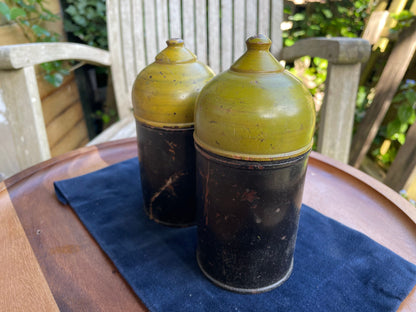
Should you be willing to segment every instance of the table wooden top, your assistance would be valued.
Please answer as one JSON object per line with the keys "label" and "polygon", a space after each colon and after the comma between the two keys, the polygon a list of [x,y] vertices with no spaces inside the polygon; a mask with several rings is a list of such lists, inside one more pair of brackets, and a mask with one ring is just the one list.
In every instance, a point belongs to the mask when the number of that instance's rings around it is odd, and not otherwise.
{"label": "table wooden top", "polygon": [[[110,260],[101,250],[70,207],[60,204],[55,195],[52,182],[85,174],[137,155],[136,139],[126,139],[80,149],[49,160],[28,169],[0,183],[0,310],[15,311],[107,311],[146,311],[145,307],[124,280]],[[305,186],[304,203],[326,215],[365,234],[416,265],[416,209],[397,193],[362,172],[316,153],[311,153]],[[416,311],[416,286],[402,304],[399,311]]]}

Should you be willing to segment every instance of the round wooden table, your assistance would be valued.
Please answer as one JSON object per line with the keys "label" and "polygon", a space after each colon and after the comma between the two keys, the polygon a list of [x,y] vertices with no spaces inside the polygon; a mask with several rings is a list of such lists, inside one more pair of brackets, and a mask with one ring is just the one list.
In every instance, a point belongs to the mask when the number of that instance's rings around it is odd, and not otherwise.
{"label": "round wooden table", "polygon": [[[21,172],[0,184],[0,310],[25,311],[139,311],[146,311],[145,307],[120,275],[115,267],[89,234],[70,207],[60,204],[55,195],[52,182],[85,174],[137,155],[136,139],[125,139],[94,146],[86,147],[49,160]],[[326,215],[365,234],[416,265],[416,209],[398,194],[376,180],[357,170],[316,153],[311,153],[305,186],[304,203]],[[402,304],[399,311],[416,311],[416,286]]]}

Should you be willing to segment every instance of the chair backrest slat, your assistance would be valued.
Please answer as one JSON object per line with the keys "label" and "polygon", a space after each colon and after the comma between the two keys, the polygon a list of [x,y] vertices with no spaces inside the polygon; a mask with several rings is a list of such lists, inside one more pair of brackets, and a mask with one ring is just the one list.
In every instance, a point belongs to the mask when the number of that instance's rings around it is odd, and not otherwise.
{"label": "chair backrest slat", "polygon": [[257,0],[246,0],[246,33],[252,34],[256,34],[258,32],[257,29]]}
{"label": "chair backrest slat", "polygon": [[163,50],[166,46],[166,42],[169,38],[168,29],[168,0],[156,0],[156,16],[157,38],[157,50],[159,51]]}
{"label": "chair backrest slat", "polygon": [[208,62],[209,66],[213,69],[215,73],[219,73],[220,69],[220,9],[220,5],[219,0],[208,0],[208,58]]}
{"label": "chair backrest slat", "polygon": [[260,33],[270,37],[270,1],[268,0],[259,0],[258,5],[258,33]]}
{"label": "chair backrest slat", "polygon": [[122,6],[120,6],[120,14],[121,28],[120,37],[123,45],[122,54],[124,65],[124,72],[125,80],[127,84],[124,89],[130,92],[130,86],[135,78],[135,74],[132,69],[136,68],[134,53],[134,43],[135,43],[133,30],[131,1],[124,1]]}
{"label": "chair backrest slat", "polygon": [[128,90],[125,73],[122,51],[124,47],[123,46],[120,34],[121,28],[119,0],[107,0],[107,27],[109,47],[112,65],[112,77],[114,85],[116,101],[120,118],[126,117],[129,113],[131,100],[128,94]]}
{"label": "chair backrest slat", "polygon": [[191,50],[193,52],[195,52],[195,22],[194,5],[194,1],[192,0],[182,0],[182,6],[183,34],[183,39],[187,48]]}
{"label": "chair backrest slat", "polygon": [[[146,51],[146,63],[148,64],[153,62],[156,54],[159,52],[157,48],[157,43],[156,22],[155,5],[154,1],[144,1],[144,9],[143,14],[145,35]],[[134,1],[136,0],[131,0]]]}
{"label": "chair backrest slat", "polygon": [[229,68],[232,63],[233,59],[233,55],[232,54],[233,50],[232,45],[233,45],[232,34],[233,31],[232,26],[233,10],[232,12],[232,1],[222,1],[221,4],[221,63],[221,67],[220,65],[221,70],[225,70],[225,69]]}
{"label": "chair backrest slat", "polygon": [[207,42],[207,10],[205,1],[195,1],[195,11],[196,19],[195,17],[196,26],[195,24],[196,30],[196,48],[195,52],[199,60],[204,63],[208,63]]}
{"label": "chair backrest slat", "polygon": [[181,12],[181,1],[179,0],[169,0],[169,37],[172,38],[180,38],[182,37]]}
{"label": "chair backrest slat", "polygon": [[245,8],[245,1],[234,1],[233,16],[234,25],[233,44],[233,60],[237,59],[238,57],[242,55],[245,50],[245,42],[246,38],[245,25],[245,15],[246,17]]}
{"label": "chair backrest slat", "polygon": [[[142,0],[133,0],[131,9],[132,11],[133,25],[132,23],[133,31],[133,43],[135,64],[134,71],[136,73],[142,69],[146,64],[146,59],[144,35],[143,22],[143,5]],[[125,70],[133,70],[128,68]],[[123,2],[120,1],[121,6]]]}
{"label": "chair backrest slat", "polygon": [[283,45],[282,36],[282,32],[280,26],[283,20],[283,1],[275,0],[271,0],[271,6],[270,10],[271,14],[270,21],[270,39],[272,40],[271,53],[278,57],[281,52]]}

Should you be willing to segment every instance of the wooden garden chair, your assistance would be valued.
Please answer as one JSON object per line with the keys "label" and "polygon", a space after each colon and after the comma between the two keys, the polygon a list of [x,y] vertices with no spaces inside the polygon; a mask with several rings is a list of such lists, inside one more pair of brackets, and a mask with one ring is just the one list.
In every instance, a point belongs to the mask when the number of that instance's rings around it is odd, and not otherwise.
{"label": "wooden garden chair", "polygon": [[[8,142],[7,155],[0,155],[0,172],[7,176],[50,157],[48,142],[36,80],[34,65],[55,60],[79,60],[89,63],[110,67],[111,71],[120,121],[92,142],[97,143],[117,137],[133,135],[131,131],[122,132],[133,127],[130,93],[134,79],[144,66],[152,62],[157,53],[166,47],[165,41],[169,38],[182,37],[186,46],[197,55],[198,59],[207,64],[217,73],[228,68],[232,62],[242,55],[245,49],[245,41],[249,36],[259,33],[269,36],[273,43],[270,51],[279,59],[291,60],[304,55],[317,56],[328,59],[328,76],[323,107],[321,116],[318,143],[318,151],[346,163],[349,155],[356,95],[359,80],[360,64],[368,59],[370,52],[369,42],[361,39],[339,38],[317,38],[302,40],[288,48],[282,48],[282,35],[280,27],[283,17],[283,0],[248,0],[244,1],[220,0],[183,0],[126,1],[116,0],[107,0],[107,20],[109,51],[102,50],[84,45],[72,43],[39,43],[4,46],[0,47],[0,109],[5,111],[0,117],[7,119],[0,123],[2,142]],[[18,166],[8,167],[11,159],[18,159]]]}

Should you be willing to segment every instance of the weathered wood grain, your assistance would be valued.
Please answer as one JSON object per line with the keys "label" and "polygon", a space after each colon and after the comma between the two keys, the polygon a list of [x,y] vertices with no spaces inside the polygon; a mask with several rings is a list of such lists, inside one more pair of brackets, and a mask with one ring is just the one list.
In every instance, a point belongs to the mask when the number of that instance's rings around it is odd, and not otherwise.
{"label": "weathered wood grain", "polygon": [[[117,68],[117,70],[112,70],[112,80],[115,92],[115,95],[119,117],[123,118],[129,114],[131,105],[131,96],[128,92],[127,82],[123,67],[123,51],[122,42],[120,35],[120,28],[121,18],[120,5],[123,5],[117,0],[109,0],[106,2],[107,8],[107,30],[109,45],[109,50],[111,61],[113,65],[112,68]],[[141,0],[136,0],[132,9],[132,11],[134,16],[141,16],[141,14],[136,14],[136,9],[141,9]],[[143,43],[136,36],[133,38],[135,45],[139,45],[139,48],[143,47]],[[136,59],[140,59],[137,53],[145,50],[135,49]],[[137,28],[141,27],[139,21],[137,21]],[[143,40],[142,33],[140,38]],[[144,63],[144,54],[142,55]]]}
{"label": "weathered wood grain", "polygon": [[[335,64],[329,63],[327,73],[327,82],[325,86],[325,95],[320,114],[319,132],[317,148],[319,152],[338,160],[344,163],[348,163],[352,136],[356,98],[358,87],[357,81],[359,80],[360,72],[360,63],[352,64]],[[337,77],[335,80],[333,77]]]}
{"label": "weathered wood grain", "polygon": [[0,183],[0,250],[0,310],[5,311],[59,311],[45,278],[42,272],[21,224],[15,210],[6,187],[4,183]]}
{"label": "weathered wood grain", "polygon": [[169,34],[170,38],[182,38],[182,34],[181,13],[181,1],[179,0],[171,0],[167,3],[169,3]]}
{"label": "weathered wood grain", "polygon": [[[0,85],[2,89],[0,96],[2,105],[5,112],[3,116],[2,127],[7,128],[14,145],[6,147],[9,152],[0,154],[0,163],[2,166],[1,173],[7,176],[12,174],[46,159],[50,158],[50,154],[46,130],[43,117],[41,104],[38,92],[35,72],[33,67],[27,67],[22,69],[13,71],[0,71]],[[17,164],[19,167],[10,167],[8,166]]]}
{"label": "weathered wood grain", "polygon": [[205,2],[201,1],[195,1],[195,17],[196,23],[195,28],[196,26],[196,52],[195,50],[197,56],[200,61],[206,64],[208,63],[207,42],[207,21],[206,6]]}
{"label": "weathered wood grain", "polygon": [[42,99],[42,108],[44,120],[46,126],[55,118],[75,102],[79,101],[79,97],[77,85],[73,75],[72,74],[72,79],[68,80],[58,89],[55,88],[55,90],[47,96]]}
{"label": "weathered wood grain", "polygon": [[[46,165],[42,163],[37,169],[30,174],[27,180],[17,182],[18,176],[13,177],[5,182],[6,190],[10,194],[11,202],[17,212],[41,269],[60,311],[146,311],[144,307],[114,266],[100,249],[72,210],[58,202],[54,193],[53,181],[82,173],[82,163],[89,164],[91,171],[107,166],[110,159],[100,158],[100,152],[94,147],[90,147],[94,154],[87,153],[84,157],[85,149],[76,151],[57,159],[53,158]],[[132,149],[128,148],[118,151],[122,157],[134,157],[136,149],[135,143]],[[74,162],[61,167],[59,159],[65,159],[68,155]],[[17,297],[17,304],[26,304],[30,299]],[[28,308],[19,311],[45,311],[40,308],[32,310]],[[32,270],[28,268],[20,274],[29,274]],[[2,266],[0,276],[4,274]],[[116,155],[109,154],[110,158]]]}
{"label": "weathered wood grain", "polygon": [[234,1],[233,18],[234,22],[234,26],[233,33],[234,31],[233,42],[233,61],[241,57],[244,52],[246,48],[245,42],[247,39],[245,29],[245,15],[246,17],[245,8],[245,1]]}
{"label": "weathered wood grain", "polygon": [[219,20],[220,14],[220,5],[219,0],[208,0],[208,21],[207,25],[208,29],[208,63],[215,73],[221,73],[220,54],[220,18]]}
{"label": "weathered wood grain", "polygon": [[233,29],[232,28],[232,16],[233,12],[232,7],[232,2],[228,1],[221,1],[221,69],[226,70],[230,67],[233,61],[232,52],[233,47],[232,34]]}
{"label": "weathered wood grain", "polygon": [[279,58],[283,46],[282,33],[280,26],[283,20],[283,10],[284,8],[283,1],[273,0],[271,2],[271,11],[270,30],[271,30],[270,34],[270,38],[272,42],[271,50],[272,54]]}
{"label": "weathered wood grain", "polygon": [[[53,85],[45,80],[42,75],[44,75],[41,70],[39,70],[38,66],[35,66],[36,75],[37,79],[39,94],[39,95],[41,99],[42,100],[53,93],[57,91],[58,88]],[[67,84],[74,80],[74,75],[72,71],[69,75],[64,76],[64,78],[61,86],[59,87],[65,88]],[[79,97],[78,93],[73,97]]]}
{"label": "weathered wood grain", "polygon": [[245,14],[246,12],[245,21],[246,19],[245,31],[246,35],[251,36],[252,36],[256,35],[258,31],[257,26],[257,0],[246,0],[246,9]]}
{"label": "weathered wood grain", "polygon": [[112,141],[125,138],[136,137],[136,126],[135,121],[133,115],[125,118],[118,123],[110,127],[101,133],[87,144],[88,146],[94,145],[105,142]]}
{"label": "weathered wood grain", "polygon": [[[146,49],[146,57],[147,64],[154,62],[155,57],[159,51],[157,49],[157,36],[155,20],[156,20],[155,7],[155,1],[151,1],[147,0],[149,1],[144,1],[144,9],[143,13],[144,27],[144,33]],[[134,77],[133,79],[129,80],[128,81],[129,86],[133,84],[134,79],[136,77],[136,73],[132,72],[130,68],[127,67],[126,69],[128,73],[132,73]],[[123,43],[124,50],[133,50],[129,46],[131,43],[131,41],[127,41]],[[132,24],[130,20],[126,20],[130,28],[134,28],[134,24]]]}
{"label": "weathered wood grain", "polygon": [[16,45],[0,46],[0,69],[18,69],[56,60],[83,60],[95,64],[105,66],[110,66],[111,64],[110,56],[108,52],[100,49],[80,44],[72,43],[30,43],[23,45]]}
{"label": "weathered wood grain", "polygon": [[157,46],[157,50],[159,51],[163,50],[166,46],[166,41],[169,37],[168,32],[168,1],[166,0],[156,0],[156,7],[155,5],[156,12],[156,16],[157,36],[158,42]]}
{"label": "weathered wood grain", "polygon": [[[416,183],[416,123],[414,123],[407,132],[406,136],[406,140],[403,146],[400,147],[398,152],[391,166],[390,167],[384,180],[384,183],[393,189],[397,191],[404,189],[406,190],[410,188],[412,183]],[[416,196],[416,194],[408,194],[411,195]]]}
{"label": "weathered wood grain", "polygon": [[51,146],[51,156],[54,157],[65,153],[86,145],[89,141],[88,133],[87,129],[86,124],[82,118],[59,140],[57,141],[55,145]]}
{"label": "weathered wood grain", "polygon": [[51,147],[58,143],[60,139],[62,139],[72,128],[74,126],[81,120],[83,120],[83,113],[82,108],[79,102],[74,102],[64,111],[58,116],[49,123],[46,128],[48,134],[48,138],[49,146]]}
{"label": "weathered wood grain", "polygon": [[375,44],[380,38],[385,27],[387,20],[389,16],[389,12],[387,11],[376,11],[371,14],[361,37],[369,41],[371,45]]}
{"label": "weathered wood grain", "polygon": [[[135,65],[134,72],[137,74],[146,66],[146,59],[145,38],[143,26],[143,10],[142,6],[143,4],[141,0],[136,1],[132,1],[131,5],[132,15],[132,19],[133,37],[130,46],[134,48],[134,55]],[[113,84],[117,83],[113,86],[117,87],[117,93],[123,93],[123,103],[119,103],[118,97],[117,102],[118,110],[122,109],[124,112],[131,107],[130,96],[127,92],[126,81],[117,81],[113,78]],[[107,28],[112,30],[111,31],[112,36],[119,36],[119,31],[116,26],[118,21],[107,22]],[[121,41],[113,41],[109,38],[113,45],[113,48],[110,47],[110,54],[115,48],[116,53],[120,53],[123,48]],[[117,56],[117,64],[122,65],[123,61]],[[118,71],[116,70],[112,70],[112,75]],[[113,16],[119,12],[113,12]],[[119,7],[123,3],[119,2]],[[108,3],[107,7],[109,7]]]}
{"label": "weathered wood grain", "polygon": [[[270,20],[270,1],[268,0],[259,0],[258,3],[258,33],[270,37],[270,29],[271,25]],[[278,41],[282,41],[281,39]]]}
{"label": "weathered wood grain", "polygon": [[194,54],[196,50],[195,45],[195,20],[194,5],[194,1],[192,0],[182,0],[182,16],[183,22],[182,22],[184,26],[183,29],[183,38],[185,45],[185,47],[192,51]]}

